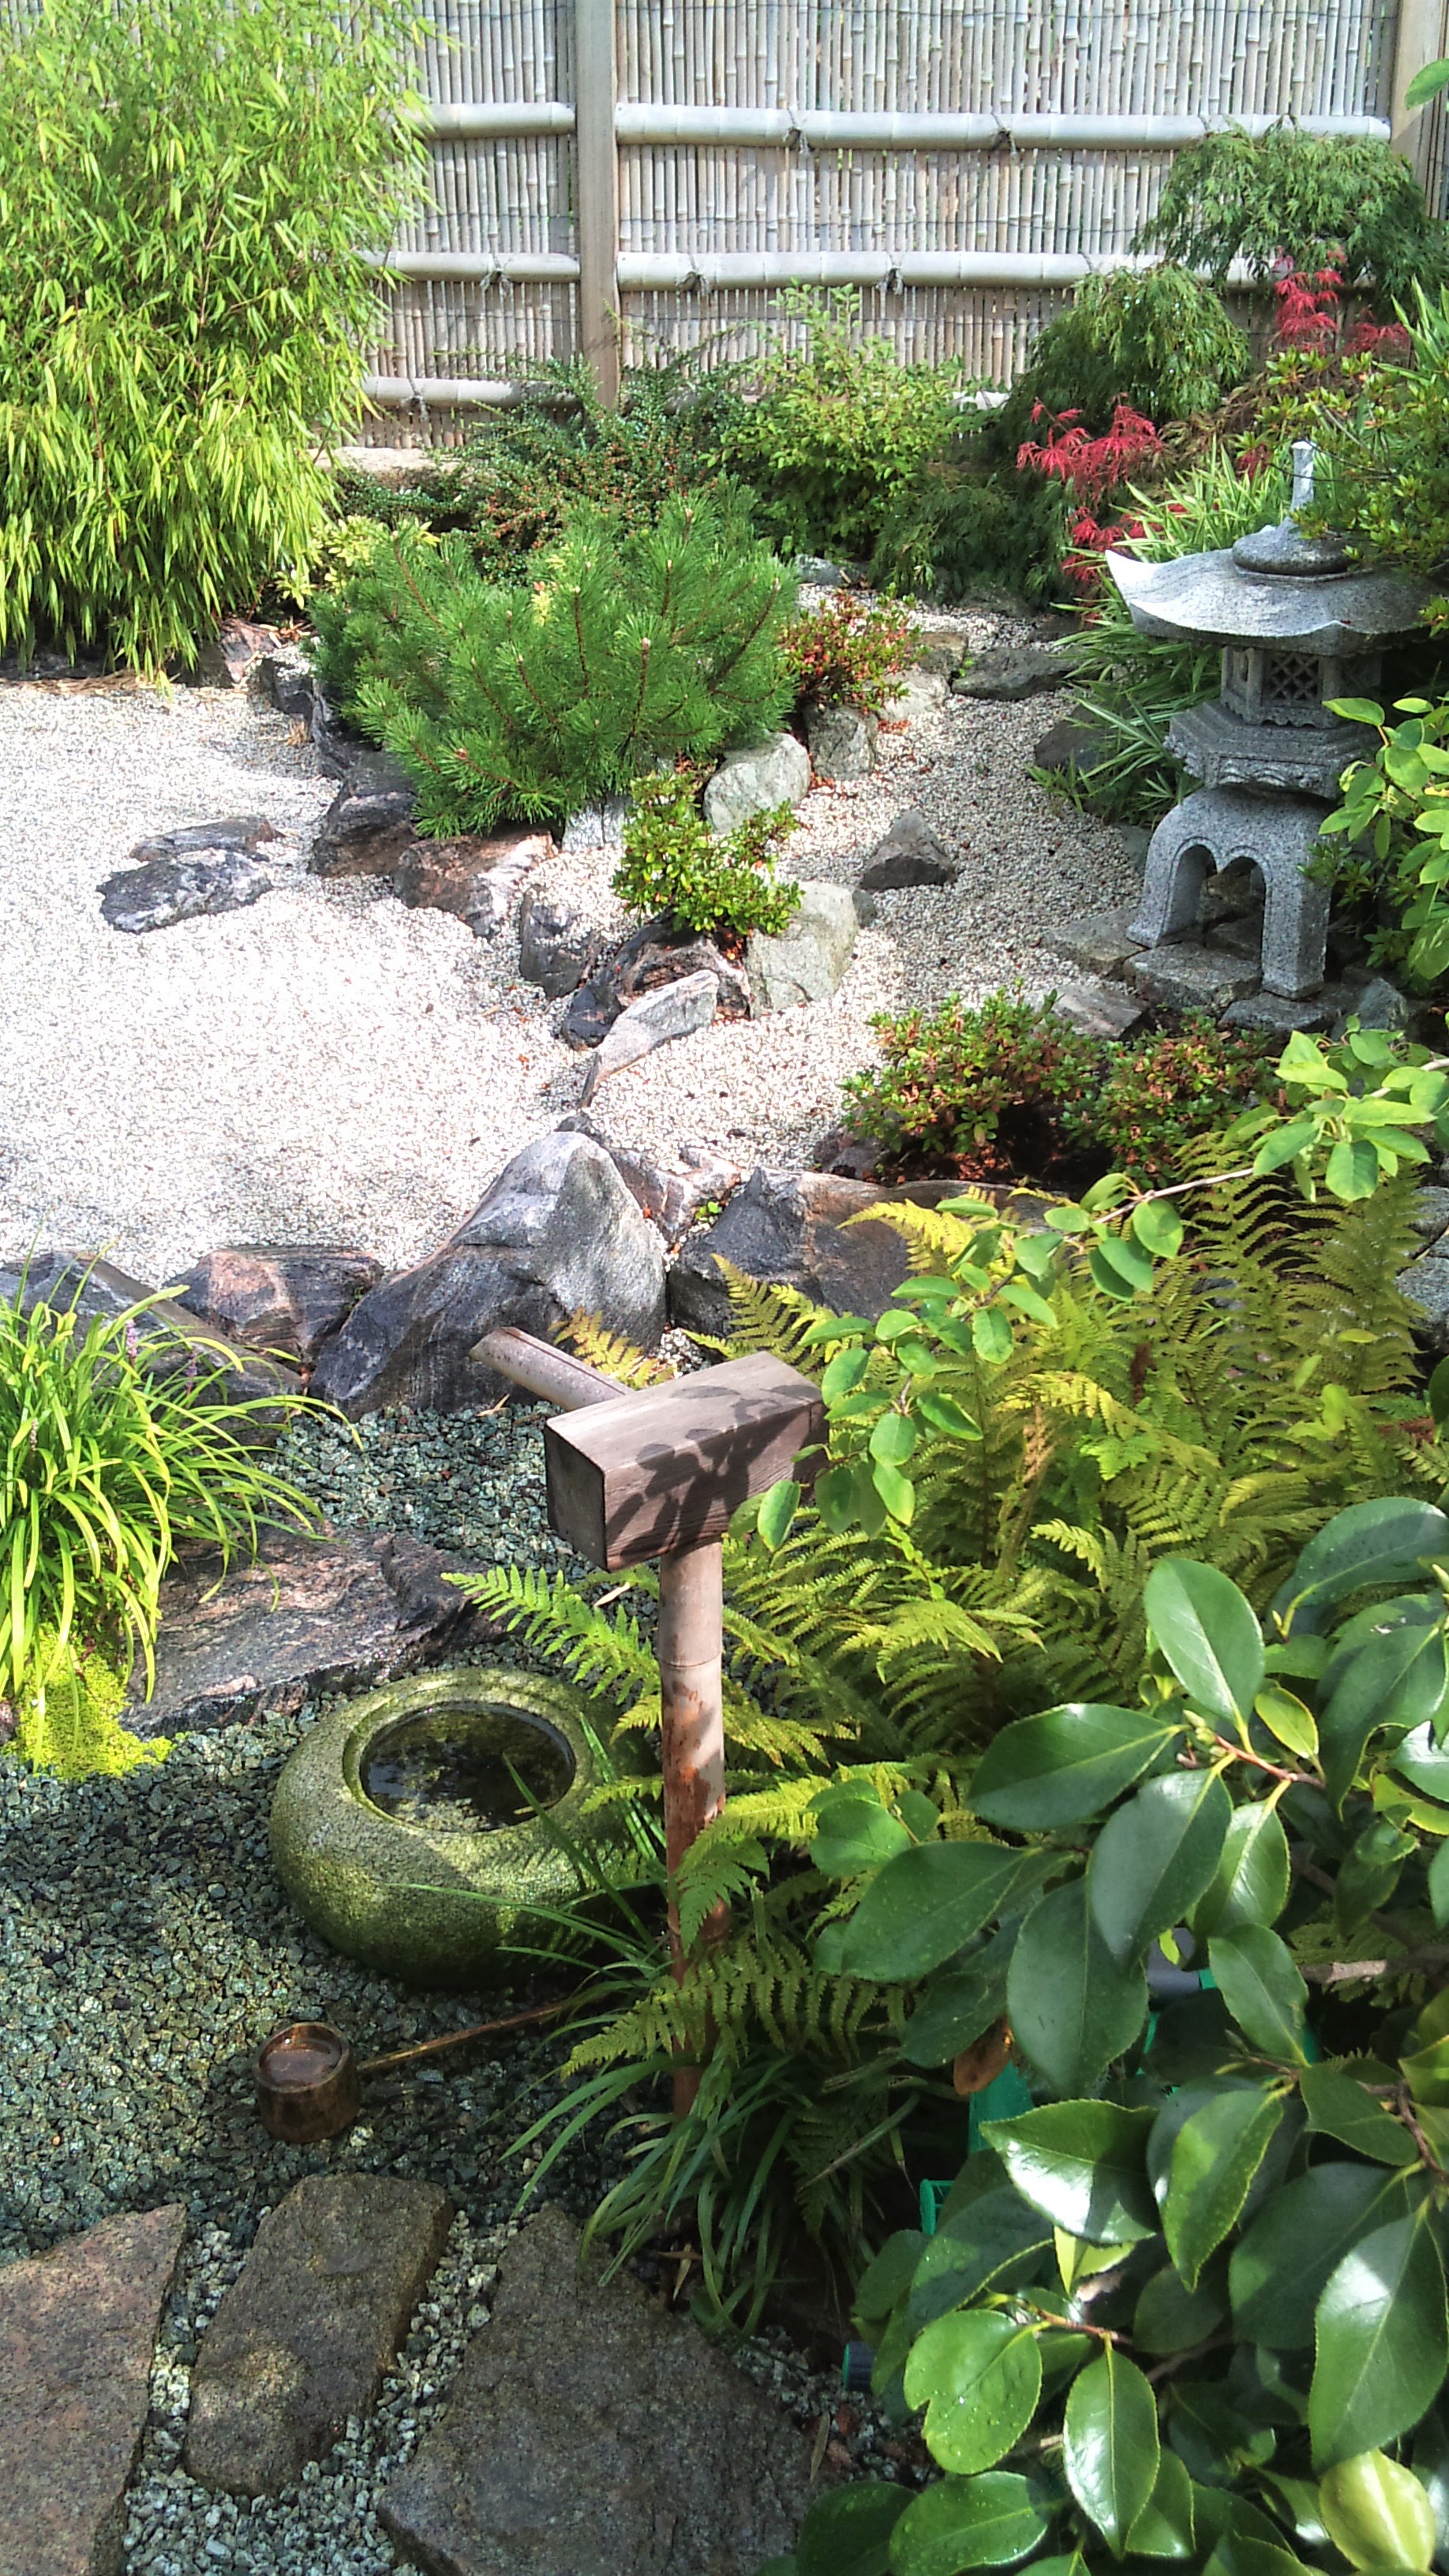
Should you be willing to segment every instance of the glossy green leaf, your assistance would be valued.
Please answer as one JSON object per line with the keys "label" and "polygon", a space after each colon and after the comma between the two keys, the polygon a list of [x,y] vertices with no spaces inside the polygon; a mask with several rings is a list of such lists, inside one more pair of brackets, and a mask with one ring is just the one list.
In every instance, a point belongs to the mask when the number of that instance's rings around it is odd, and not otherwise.
{"label": "glossy green leaf", "polygon": [[1077,2503],[1102,2534],[1114,2556],[1122,2557],[1130,2530],[1150,2501],[1158,2478],[1160,2448],[1155,2397],[1146,2376],[1114,2346],[1107,2343],[1099,2359],[1078,2374],[1068,2394],[1064,2420],[1063,2468]]}
{"label": "glossy green leaf", "polygon": [[1145,2145],[1156,2114],[1150,2108],[1130,2109],[1101,2100],[1054,2102],[1013,2119],[988,2122],[982,2134],[999,2153],[1016,2188],[1062,2230],[1095,2245],[1126,2245],[1157,2233],[1160,2221],[1145,2166]]}
{"label": "glossy green leaf", "polygon": [[1145,1709],[1128,1710],[1105,1704],[1070,1703],[1006,1726],[993,1739],[977,1767],[969,1798],[976,1813],[992,1824],[1018,1831],[1049,1830],[1099,1814],[1181,1739],[1181,1730]]}
{"label": "glossy green leaf", "polygon": [[917,1444],[918,1434],[915,1424],[906,1416],[891,1408],[883,1413],[873,1428],[868,1445],[870,1454],[876,1461],[901,1466],[910,1458]]}
{"label": "glossy green leaf", "polygon": [[1017,2286],[1036,2276],[1053,2237],[1049,2224],[1004,2181],[975,2199],[952,2220],[943,2220],[921,2252],[912,2281],[909,2304],[909,2321],[916,2331],[989,2288],[999,2291]]}
{"label": "glossy green leaf", "polygon": [[1157,1258],[1172,1258],[1180,1251],[1184,1237],[1183,1222],[1175,1207],[1165,1200],[1146,1200],[1134,1208],[1130,1220],[1133,1234],[1149,1254]]}
{"label": "glossy green leaf", "polygon": [[1192,1917],[1192,1930],[1197,1941],[1250,1924],[1272,1925],[1286,1903],[1290,1881],[1290,1860],[1287,1838],[1276,1806],[1259,1802],[1235,1808],[1228,1824],[1217,1868]]}
{"label": "glossy green leaf", "polygon": [[1017,2043],[1055,2093],[1073,2095],[1095,2090],[1111,2061],[1129,2048],[1142,2029],[1147,2009],[1146,1979],[1140,1964],[1119,1965],[1088,1915],[1085,1882],[1078,1877],[1039,1900],[1021,1926],[1008,1975],[1008,2011]]}
{"label": "glossy green leaf", "polygon": [[1042,2392],[1042,2364],[1033,2328],[992,2310],[959,2310],[927,2326],[914,2343],[904,2373],[905,2400],[912,2408],[927,2408],[923,2439],[936,2462],[949,2472],[964,2475],[993,2467],[1018,2441],[1030,2423]]}
{"label": "glossy green leaf", "polygon": [[1255,2047],[1276,2060],[1302,2064],[1306,2058],[1305,2031],[1306,1985],[1288,1949],[1278,1935],[1263,1925],[1250,1923],[1213,1937],[1209,1944],[1210,1971],[1236,2024]]}
{"label": "glossy green leaf", "polygon": [[902,2054],[910,2064],[927,2067],[944,2065],[973,2044],[1005,2011],[1008,1947],[1003,1939],[999,1949],[994,1941],[980,1957],[961,1967],[939,1970],[922,1993],[904,2028]]}
{"label": "glossy green leaf", "polygon": [[872,1469],[872,1480],[875,1490],[890,1517],[908,1526],[914,1516],[915,1492],[913,1483],[891,1462],[876,1460]]}
{"label": "glossy green leaf", "polygon": [[1219,2542],[1206,2563],[1202,2576],[1310,2576],[1310,2571],[1303,2560],[1279,2542],[1262,2539],[1255,2533],[1229,2531]]}
{"label": "glossy green leaf", "polygon": [[1449,1922],[1449,1843],[1443,1843],[1435,1854],[1428,1873],[1428,1894],[1436,1925],[1442,1930]]}
{"label": "glossy green leaf", "polygon": [[1394,2565],[1427,2570],[1432,2565],[1437,2538],[1434,2508],[1424,2486],[1410,2468],[1387,2457],[1380,2449],[1373,2449],[1337,2464],[1326,2472],[1318,2485],[1321,2516],[1334,2543],[1357,2569]]}
{"label": "glossy green leaf", "polygon": [[1088,1899],[1093,1920],[1112,1955],[1121,1963],[1142,1956],[1155,1938],[1183,1921],[1215,1877],[1232,1815],[1232,1803],[1220,1779],[1205,1771],[1175,1771],[1149,1781],[1107,1819],[1094,1844],[1087,1872]]}
{"label": "glossy green leaf", "polygon": [[1335,1807],[1341,1807],[1353,1783],[1370,1735],[1389,1723],[1414,1727],[1443,1701],[1446,1679],[1445,1643],[1442,1625],[1430,1615],[1420,1619],[1405,1619],[1372,1635],[1341,1666],[1330,1667],[1331,1691],[1319,1721],[1320,1749],[1326,1790]]}
{"label": "glossy green leaf", "polygon": [[[1429,63],[1416,72],[1407,84],[1404,95],[1404,107],[1412,113],[1425,106],[1449,84],[1449,60],[1440,59]],[[1382,721],[1377,716],[1370,721]]]}
{"label": "glossy green leaf", "polygon": [[929,1430],[937,1436],[977,1443],[982,1437],[980,1426],[955,1399],[937,1390],[924,1388],[913,1392],[912,1401],[915,1411]]}
{"label": "glossy green leaf", "polygon": [[1352,2246],[1404,2210],[1403,2183],[1383,2167],[1334,2161],[1316,2164],[1271,2192],[1232,2252],[1229,2279],[1235,2325],[1241,2338],[1283,2351],[1305,2349],[1313,2343],[1317,2302],[1333,2271]]}
{"label": "glossy green leaf", "polygon": [[1127,2534],[1127,2549],[1131,2555],[1185,2560],[1193,2555],[1194,2541],[1193,2487],[1186,2467],[1173,2452],[1162,2451],[1153,2494]]}
{"label": "glossy green leaf", "polygon": [[767,1550],[772,1552],[782,1544],[794,1521],[799,1507],[802,1489],[796,1480],[784,1479],[775,1483],[760,1497],[756,1527],[760,1540]]}
{"label": "glossy green leaf", "polygon": [[1247,1718],[1265,1677],[1264,1647],[1257,1617],[1239,1588],[1220,1570],[1185,1559],[1168,1559],[1153,1567],[1144,1590],[1144,1608],[1152,1634],[1193,1705],[1223,1727]]}
{"label": "glossy green leaf", "polygon": [[1234,2226],[1282,2118],[1283,2101],[1255,2087],[1219,2093],[1184,2123],[1173,2143],[1163,2215],[1169,2253],[1188,2287],[1195,2287],[1203,2265]]}
{"label": "glossy green leaf", "polygon": [[[1271,1679],[1255,1699],[1254,1712],[1279,1743],[1301,1760],[1310,1760],[1316,1756],[1318,1745],[1317,1725],[1312,1713],[1300,1698]],[[1268,1656],[1270,1671],[1274,1668],[1271,1648]],[[1287,1654],[1290,1649],[1278,1649],[1280,1654]]]}
{"label": "glossy green leaf", "polygon": [[1227,2313],[1222,2299],[1200,2285],[1190,2291],[1173,2268],[1165,2267],[1143,2284],[1133,2321],[1133,2341],[1142,2349],[1160,2356],[1185,2351],[1208,2338]]}
{"label": "glossy green leaf", "polygon": [[1432,1505],[1411,1500],[1387,1499],[1351,1506],[1334,1516],[1308,1545],[1272,1603],[1273,1615],[1296,1631],[1321,1627],[1328,1610],[1354,1590],[1406,1579],[1424,1563],[1449,1555],[1449,1517]]}
{"label": "glossy green leaf", "polygon": [[1387,2224],[1361,2240],[1339,2261],[1318,2304],[1315,2366],[1310,2396],[1309,2423],[1315,2464],[1321,2471],[1411,2430],[1432,2403],[1449,2367],[1444,2274],[1433,2236],[1420,2211]]}
{"label": "glossy green leaf", "polygon": [[971,1317],[971,1337],[977,1356],[988,1365],[999,1366],[1012,1356],[1013,1336],[1008,1318],[995,1306],[975,1310]]}
{"label": "glossy green leaf", "polygon": [[817,1829],[809,1851],[816,1868],[828,1876],[848,1877],[879,1866],[912,1847],[912,1838],[904,1824],[868,1792],[842,1787],[824,1792],[812,1805]]}
{"label": "glossy green leaf", "polygon": [[1440,1745],[1432,1721],[1427,1720],[1407,1735],[1394,1752],[1392,1759],[1392,1772],[1429,1796],[1449,1806],[1449,1745]]}
{"label": "glossy green leaf", "polygon": [[907,2292],[922,2250],[929,2240],[920,2229],[902,2229],[891,2234],[868,2265],[856,2286],[854,2314],[866,2320],[885,2316]]}
{"label": "glossy green leaf", "polygon": [[869,1366],[869,1351],[858,1345],[838,1350],[827,1365],[821,1383],[822,1396],[828,1404],[854,1391],[865,1377]]}
{"label": "glossy green leaf", "polygon": [[1417,2149],[1405,2128],[1350,2072],[1330,2061],[1305,2067],[1300,2078],[1300,2093],[1311,2128],[1351,2147],[1357,2153],[1387,2166],[1409,2166],[1417,2161]]}
{"label": "glossy green leaf", "polygon": [[816,2497],[811,2504],[796,2545],[795,2558],[799,2576],[889,2576],[889,2540],[908,2502],[910,2490],[886,2481],[860,2480]]}
{"label": "glossy green leaf", "polygon": [[846,1973],[893,1982],[926,1976],[1006,1908],[1008,1900],[1024,1886],[1039,1881],[1042,1863],[1030,1854],[989,1843],[960,1841],[919,1844],[890,1860],[868,1888],[850,1924],[842,1952]]}
{"label": "glossy green leaf", "polygon": [[907,2506],[892,2535],[889,2562],[890,2576],[961,2576],[975,2568],[1011,2565],[1028,2555],[1048,2530],[1048,2517],[1028,2480],[1017,2474],[993,2469],[973,2478],[948,2477],[919,2493]]}

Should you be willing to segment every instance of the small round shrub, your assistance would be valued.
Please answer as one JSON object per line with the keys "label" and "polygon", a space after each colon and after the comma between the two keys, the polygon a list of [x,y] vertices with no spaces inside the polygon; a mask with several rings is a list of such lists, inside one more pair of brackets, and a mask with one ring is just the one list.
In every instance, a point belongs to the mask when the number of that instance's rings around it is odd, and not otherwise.
{"label": "small round shrub", "polygon": [[789,805],[750,817],[727,836],[717,836],[699,812],[699,772],[687,765],[636,779],[631,790],[631,809],[624,828],[624,857],[612,880],[615,895],[640,916],[667,914],[678,927],[742,939],[755,930],[778,935],[800,902],[799,886],[775,880],[775,854],[798,820]]}

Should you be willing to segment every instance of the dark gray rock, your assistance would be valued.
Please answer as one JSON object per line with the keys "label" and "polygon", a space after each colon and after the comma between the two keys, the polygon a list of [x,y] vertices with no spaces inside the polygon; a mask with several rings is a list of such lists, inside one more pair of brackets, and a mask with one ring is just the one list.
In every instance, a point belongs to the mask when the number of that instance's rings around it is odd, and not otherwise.
{"label": "dark gray rock", "polygon": [[485,837],[467,836],[445,842],[423,838],[411,841],[390,864],[381,868],[394,895],[409,908],[432,908],[462,920],[475,935],[491,939],[502,925],[530,870],[555,854],[555,844],[546,832],[523,830]]}
{"label": "dark gray rock", "polygon": [[415,839],[416,791],[399,766],[384,754],[377,753],[355,765],[317,828],[308,864],[311,872],[327,878],[387,871]]}
{"label": "dark gray rock", "polygon": [[805,718],[806,740],[815,779],[827,782],[853,781],[869,775],[875,764],[878,717],[849,704],[808,707]]}
{"label": "dark gray rock", "polygon": [[1258,990],[1233,1002],[1221,1016],[1224,1027],[1258,1030],[1287,1039],[1295,1031],[1318,1033],[1327,1031],[1345,1007],[1344,988],[1337,985],[1324,987],[1319,994],[1299,1001]]}
{"label": "dark gray rock", "polygon": [[188,919],[222,914],[249,907],[278,884],[277,872],[265,859],[242,852],[230,852],[213,859],[199,857],[162,858],[112,874],[101,887],[101,912],[108,925],[122,933],[140,935],[166,928]]}
{"label": "dark gray rock", "polygon": [[1224,951],[1186,940],[1168,942],[1154,949],[1138,949],[1125,965],[1125,976],[1139,992],[1156,1005],[1187,1012],[1202,1011],[1216,1015],[1259,988],[1260,976],[1257,960],[1241,960]]}
{"label": "dark gray rock", "polygon": [[691,2324],[662,2313],[627,2274],[604,2286],[581,2274],[578,2232],[560,2210],[547,2208],[505,2250],[491,2321],[470,2345],[443,2415],[384,2494],[379,2518],[402,2552],[433,2576],[750,2576],[793,2543],[809,2494],[806,2445],[790,2419]]}
{"label": "dark gray rock", "polygon": [[522,979],[539,986],[547,998],[558,999],[575,991],[596,966],[600,942],[598,934],[563,898],[526,887],[519,912],[519,972]]}
{"label": "dark gray rock", "polygon": [[161,2312],[185,2233],[186,2209],[172,2204],[140,2215],[114,2216],[44,2255],[0,2269],[0,2576],[121,2576],[126,2491],[147,2419],[150,2368]]}
{"label": "dark gray rock", "polygon": [[754,1016],[830,998],[839,987],[853,955],[859,924],[851,889],[833,882],[806,880],[799,887],[800,901],[780,934],[754,933],[749,940],[745,959]]}
{"label": "dark gray rock", "polygon": [[1356,1016],[1361,1028],[1402,1034],[1409,1029],[1413,1016],[1413,1006],[1395,986],[1384,977],[1374,977],[1358,994],[1351,1007],[1352,1015]]}
{"label": "dark gray rock", "polygon": [[345,2431],[347,2418],[367,2413],[442,2251],[453,2212],[445,2192],[430,2184],[377,2173],[338,2173],[305,2177],[263,2220],[237,2282],[225,2294],[203,2336],[193,2374],[186,2467],[204,2485],[249,2497],[272,2494],[295,2482],[307,2461],[320,2458]]}
{"label": "dark gray rock", "polygon": [[601,1146],[577,1132],[556,1131],[525,1146],[493,1183],[479,1207],[438,1254],[370,1290],[320,1353],[311,1391],[353,1417],[385,1405],[404,1404],[446,1411],[491,1400],[502,1388],[490,1372],[470,1362],[468,1352],[485,1331],[511,1323],[547,1339],[576,1311],[600,1316],[606,1326],[644,1344],[655,1340],[663,1322],[663,1247]]}
{"label": "dark gray rock", "polygon": [[[244,1397],[292,1398],[300,1393],[300,1377],[289,1365],[238,1347],[174,1300],[165,1297],[150,1304],[136,1324],[138,1348],[147,1366],[157,1374],[216,1375],[217,1394],[225,1402]],[[18,1301],[25,1313],[42,1301],[58,1312],[73,1310],[84,1320],[121,1313],[154,1294],[145,1284],[111,1264],[76,1253],[36,1251],[22,1273],[0,1270],[0,1301]],[[254,1421],[254,1433],[266,1427]]]}
{"label": "dark gray rock", "polygon": [[731,1329],[728,1296],[715,1256],[756,1279],[788,1285],[836,1311],[878,1316],[909,1268],[904,1240],[885,1223],[850,1223],[885,1201],[918,1195],[909,1189],[885,1189],[825,1172],[802,1172],[758,1166],[706,1234],[686,1244],[669,1277],[669,1320],[686,1329],[720,1336]]}
{"label": "dark gray rock", "polygon": [[123,1718],[128,1730],[144,1739],[199,1732],[295,1711],[321,1692],[362,1689],[397,1677],[493,1633],[445,1577],[464,1562],[402,1534],[355,1533],[317,1538],[279,1530],[265,1535],[254,1562],[234,1562],[226,1573],[210,1553],[185,1564],[162,1585],[153,1695],[144,1699],[144,1673],[137,1672]]}
{"label": "dark gray rock", "polygon": [[1078,719],[1066,718],[1058,721],[1038,740],[1033,751],[1034,764],[1048,771],[1088,771],[1103,759],[1110,748],[1110,739],[1098,729]]}
{"label": "dark gray rock", "polygon": [[311,740],[320,766],[329,774],[345,780],[357,773],[368,774],[373,764],[388,757],[337,713],[314,677],[309,723]]}
{"label": "dark gray rock", "polygon": [[1119,985],[1113,986],[1092,978],[1063,984],[1057,990],[1053,1004],[1054,1014],[1085,1035],[1122,1039],[1139,1029],[1146,1015],[1141,997]]}
{"label": "dark gray rock", "polygon": [[970,656],[972,649],[970,631],[966,625],[934,625],[918,630],[913,657],[915,668],[936,675],[948,684]]}
{"label": "dark gray rock", "polygon": [[265,816],[228,817],[150,836],[131,848],[124,868],[106,879],[101,888],[103,918],[115,929],[138,935],[199,915],[224,912],[249,906],[277,882],[274,870],[256,854],[280,836]]}
{"label": "dark gray rock", "polygon": [[1431,1185],[1415,1190],[1410,1219],[1414,1233],[1425,1241],[1438,1241],[1449,1228],[1449,1186]]}
{"label": "dark gray rock", "polygon": [[311,724],[316,685],[312,670],[267,653],[259,659],[251,676],[253,684],[266,703],[276,711],[293,720]]}
{"label": "dark gray rock", "polygon": [[595,850],[621,850],[629,809],[629,798],[620,796],[607,799],[602,805],[581,809],[569,818],[560,846],[565,855]]}
{"label": "dark gray rock", "polygon": [[601,1082],[665,1044],[694,1033],[712,1023],[718,1011],[718,986],[714,973],[704,969],[641,995],[623,1009],[599,1044],[587,1073],[581,1100],[586,1107]]}
{"label": "dark gray rock", "polygon": [[309,1367],[325,1339],[340,1326],[358,1298],[381,1279],[382,1267],[371,1255],[344,1247],[260,1245],[222,1248],[207,1253],[179,1279],[177,1302],[235,1343],[255,1351],[279,1353]]}
{"label": "dark gray rock", "polygon": [[673,1247],[695,1221],[701,1208],[727,1199],[740,1184],[740,1168],[707,1146],[681,1145],[678,1149],[680,1168],[669,1172],[631,1149],[616,1144],[593,1123],[585,1109],[569,1113],[559,1122],[561,1131],[587,1134],[607,1152],[641,1210],[658,1228],[667,1246]]}
{"label": "dark gray rock", "polygon": [[1204,943],[1209,949],[1250,962],[1256,966],[1261,966],[1264,915],[1260,909],[1222,920],[1206,931]]}
{"label": "dark gray rock", "polygon": [[797,806],[808,792],[811,781],[810,755],[794,735],[781,732],[761,746],[727,752],[705,789],[704,806],[706,818],[715,831],[724,836],[756,813],[769,812],[785,804]]}
{"label": "dark gray rock", "polygon": [[1127,935],[1128,924],[1135,918],[1135,906],[1127,905],[1080,917],[1046,930],[1045,944],[1086,973],[1111,980],[1117,978],[1128,961],[1140,953],[1139,948]]}
{"label": "dark gray rock", "polygon": [[1057,642],[1020,644],[981,654],[951,681],[952,694],[969,699],[1017,701],[1034,694],[1061,689],[1070,683],[1076,658],[1070,638]]}
{"label": "dark gray rock", "polygon": [[1410,1303],[1414,1336],[1435,1356],[1449,1355],[1449,1260],[1440,1256],[1437,1247],[1419,1256],[1396,1276],[1395,1286]]}
{"label": "dark gray rock", "polygon": [[866,891],[884,891],[909,886],[950,884],[961,874],[961,860],[952,858],[918,809],[908,809],[899,814],[876,845],[857,883]]}
{"label": "dark gray rock", "polygon": [[575,991],[560,1025],[561,1037],[574,1046],[597,1046],[628,1005],[649,992],[707,971],[716,983],[718,1015],[729,1020],[747,1017],[751,1008],[750,985],[743,967],[728,959],[714,942],[703,935],[674,929],[667,917],[657,917],[645,923],[596,963],[587,981]]}

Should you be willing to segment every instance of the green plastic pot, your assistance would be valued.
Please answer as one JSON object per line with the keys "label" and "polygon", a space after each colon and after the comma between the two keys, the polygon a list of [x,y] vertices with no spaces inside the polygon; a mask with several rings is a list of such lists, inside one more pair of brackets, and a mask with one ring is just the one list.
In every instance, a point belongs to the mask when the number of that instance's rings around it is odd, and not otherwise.
{"label": "green plastic pot", "polygon": [[[508,1973],[510,1943],[548,1943],[557,1931],[547,1915],[578,1895],[578,1878],[559,1837],[577,1847],[598,1843],[601,1827],[582,1810],[599,1777],[594,1740],[607,1720],[597,1704],[563,1683],[506,1668],[473,1666],[437,1669],[382,1687],[322,1718],[301,1741],[283,1768],[271,1811],[271,1850],[278,1877],[306,1920],[334,1949],[414,1986],[472,1988]],[[405,1819],[378,1806],[363,1784],[369,1763],[395,1743],[411,1741],[430,1718],[475,1734],[486,1750],[502,1738],[516,1746],[518,1725],[571,1780],[547,1809],[521,1823],[480,1831]]]}

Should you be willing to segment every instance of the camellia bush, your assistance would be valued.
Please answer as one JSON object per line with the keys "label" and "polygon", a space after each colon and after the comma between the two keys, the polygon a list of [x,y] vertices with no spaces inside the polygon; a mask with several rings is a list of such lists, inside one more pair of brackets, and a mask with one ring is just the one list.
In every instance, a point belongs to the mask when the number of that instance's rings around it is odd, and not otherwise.
{"label": "camellia bush", "polygon": [[406,60],[413,15],[405,0],[370,0],[343,16],[316,0],[47,0],[9,26],[0,56],[0,225],[7,249],[0,285],[0,648],[27,647],[39,636],[149,668],[192,656],[197,639],[281,571],[299,579],[324,538],[331,498],[317,443],[356,422],[364,348],[377,320],[378,275],[365,254],[384,249],[413,193],[421,149],[406,120]]}

